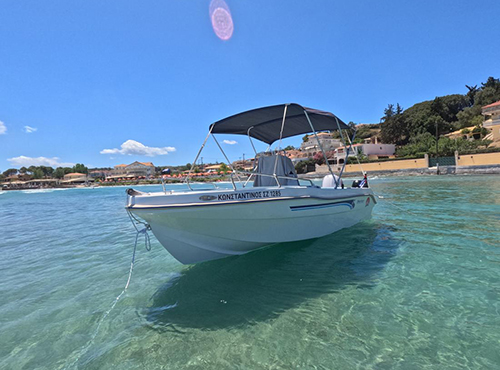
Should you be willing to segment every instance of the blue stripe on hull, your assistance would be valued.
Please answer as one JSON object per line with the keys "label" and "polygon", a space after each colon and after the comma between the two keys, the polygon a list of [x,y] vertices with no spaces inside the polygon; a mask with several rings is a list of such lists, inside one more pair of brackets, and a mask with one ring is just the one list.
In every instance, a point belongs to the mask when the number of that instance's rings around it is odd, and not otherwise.
{"label": "blue stripe on hull", "polygon": [[349,200],[351,201],[335,202],[309,205],[295,206],[290,206],[291,211],[298,211],[309,210],[327,208],[335,207],[340,206],[346,206],[350,208],[348,209],[353,209],[354,207],[354,200]]}

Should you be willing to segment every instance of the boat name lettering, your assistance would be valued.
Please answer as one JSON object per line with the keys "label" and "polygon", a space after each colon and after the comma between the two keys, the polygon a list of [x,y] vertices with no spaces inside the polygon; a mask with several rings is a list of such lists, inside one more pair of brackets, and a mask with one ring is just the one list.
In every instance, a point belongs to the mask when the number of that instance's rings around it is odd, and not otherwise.
{"label": "boat name lettering", "polygon": [[217,197],[212,195],[203,195],[205,196],[200,196],[199,199],[205,201],[209,201],[217,199]]}
{"label": "boat name lettering", "polygon": [[249,199],[268,198],[273,197],[277,197],[281,196],[281,190],[272,190],[270,191],[265,191],[247,192],[241,193],[219,194],[218,197],[218,201],[236,200]]}

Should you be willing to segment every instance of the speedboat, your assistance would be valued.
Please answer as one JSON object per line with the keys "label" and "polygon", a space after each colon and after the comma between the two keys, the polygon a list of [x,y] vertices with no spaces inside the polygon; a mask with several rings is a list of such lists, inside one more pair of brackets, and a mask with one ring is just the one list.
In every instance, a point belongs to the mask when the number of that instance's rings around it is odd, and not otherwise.
{"label": "speedboat", "polygon": [[[168,191],[147,193],[131,189],[127,190],[127,210],[136,218],[143,219],[159,241],[171,255],[183,264],[189,264],[244,254],[272,244],[318,238],[352,226],[371,217],[372,210],[376,202],[373,192],[368,186],[367,179],[354,182],[352,187],[345,187],[341,178],[346,162],[337,176],[326,161],[330,172],[319,186],[309,180],[299,179],[291,161],[280,148],[282,139],[313,132],[325,159],[325,153],[317,136],[317,131],[348,131],[349,127],[332,113],[309,108],[293,103],[259,108],[234,115],[212,124],[193,164],[192,170],[211,135],[227,159],[214,134],[246,135],[256,150],[251,138],[259,140],[269,145],[268,151],[259,154],[255,150],[257,164],[253,171],[244,171],[233,168],[229,160],[232,188],[200,190],[193,188],[189,182],[190,172],[186,177],[187,191],[178,192]],[[279,141],[277,150],[271,150],[271,145]],[[347,147],[347,159],[351,147]]]}

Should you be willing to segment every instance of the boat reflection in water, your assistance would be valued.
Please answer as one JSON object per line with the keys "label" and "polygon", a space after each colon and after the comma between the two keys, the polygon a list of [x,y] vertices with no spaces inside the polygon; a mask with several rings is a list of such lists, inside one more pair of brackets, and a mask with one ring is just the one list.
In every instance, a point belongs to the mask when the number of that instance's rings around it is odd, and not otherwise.
{"label": "boat reflection in water", "polygon": [[206,330],[244,326],[276,318],[284,311],[298,306],[326,294],[330,294],[353,285],[359,288],[370,288],[380,272],[393,256],[398,247],[398,243],[392,239],[392,230],[370,221],[319,239],[277,245],[248,254],[191,266],[186,268],[182,273],[159,288],[152,298],[152,304],[145,313],[149,326],[156,330],[176,330],[180,331],[184,328],[198,328]]}

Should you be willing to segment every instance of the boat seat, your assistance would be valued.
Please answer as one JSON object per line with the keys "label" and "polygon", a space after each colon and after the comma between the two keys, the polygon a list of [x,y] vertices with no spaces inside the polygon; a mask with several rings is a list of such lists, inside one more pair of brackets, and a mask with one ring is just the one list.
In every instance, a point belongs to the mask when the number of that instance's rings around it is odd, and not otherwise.
{"label": "boat seat", "polygon": [[[276,175],[281,177],[285,176],[288,178],[277,178],[281,186],[298,186],[299,184],[296,171],[290,158],[279,154],[272,154],[274,155],[262,156],[259,157],[257,166],[256,175],[254,182],[254,187],[279,186],[273,176],[276,161],[277,159],[276,170]],[[263,176],[258,174],[271,175],[269,176]]]}

